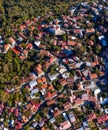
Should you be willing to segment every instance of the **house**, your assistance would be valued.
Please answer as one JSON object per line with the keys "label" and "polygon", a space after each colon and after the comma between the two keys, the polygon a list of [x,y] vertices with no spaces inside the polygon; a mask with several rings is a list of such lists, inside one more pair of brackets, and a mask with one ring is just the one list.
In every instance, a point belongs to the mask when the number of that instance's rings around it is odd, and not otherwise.
{"label": "house", "polygon": [[38,77],[41,77],[43,74],[44,76],[44,74],[43,70],[36,70],[36,73]]}
{"label": "house", "polygon": [[10,126],[13,127],[14,127],[14,120],[10,120],[9,123]]}
{"label": "house", "polygon": [[9,40],[12,45],[12,47],[14,47],[16,42],[11,36],[9,39]]}
{"label": "house", "polygon": [[60,74],[57,73],[49,76],[48,76],[50,80],[51,81],[56,80],[58,75]]}
{"label": "house", "polygon": [[23,33],[19,33],[19,35],[22,39],[27,40],[28,39]]}
{"label": "house", "polygon": [[42,94],[43,95],[47,94],[46,93],[47,84],[43,84],[43,85],[39,87],[40,91]]}
{"label": "house", "polygon": [[85,33],[91,35],[89,34],[94,34],[95,33],[95,29],[93,28],[89,29],[86,29]]}
{"label": "house", "polygon": [[88,45],[93,46],[94,44],[95,43],[91,40],[88,40]]}
{"label": "house", "polygon": [[38,84],[42,84],[42,80],[43,79],[39,78],[36,80]]}
{"label": "house", "polygon": [[19,112],[17,107],[14,111],[14,116],[17,117],[18,117]]}
{"label": "house", "polygon": [[43,65],[42,64],[43,68],[45,68],[47,70],[51,64],[50,63],[49,61],[45,61]]}
{"label": "house", "polygon": [[32,124],[33,128],[35,128],[38,124],[35,120]]}
{"label": "house", "polygon": [[23,24],[21,25],[20,26],[21,31],[24,31],[27,27],[27,26]]}
{"label": "house", "polygon": [[55,97],[56,95],[57,97],[57,93],[56,92],[52,92],[51,94],[51,92],[47,92],[45,96],[44,97],[45,100],[49,100]]}
{"label": "house", "polygon": [[98,123],[102,123],[103,122],[108,121],[108,115],[104,115],[97,117],[97,119]]}
{"label": "house", "polygon": [[33,87],[37,85],[37,81],[35,80],[31,81],[30,80],[29,84],[31,91],[33,88]]}
{"label": "house", "polygon": [[[33,99],[32,101],[31,99],[28,105],[29,107],[29,108],[32,112],[36,112],[40,106],[42,104],[38,103],[34,103]],[[26,104],[26,106],[27,106],[27,105]]]}
{"label": "house", "polygon": [[26,47],[26,49],[33,49],[33,45],[30,43],[28,43]]}
{"label": "house", "polygon": [[[74,68],[80,68],[83,63],[84,62],[78,62],[80,63],[76,62],[74,66]],[[76,58],[75,60],[77,60]]]}
{"label": "house", "polygon": [[72,77],[68,77],[70,78],[66,78],[67,85],[68,84],[73,83],[74,82],[74,78]]}
{"label": "house", "polygon": [[82,72],[83,76],[86,77],[88,76],[89,72],[89,70],[85,70],[83,71]]}
{"label": "house", "polygon": [[64,130],[68,130],[71,126],[70,122],[69,121],[69,120],[65,121],[60,124],[60,129]]}
{"label": "house", "polygon": [[90,79],[94,79],[98,78],[98,75],[95,73],[91,74],[90,75]]}
{"label": "house", "polygon": [[63,104],[64,110],[68,110],[72,107],[71,103],[68,102]]}
{"label": "house", "polygon": [[25,49],[24,51],[23,49],[23,53],[26,57],[28,55],[28,51]]}
{"label": "house", "polygon": [[30,95],[32,95],[40,91],[39,90],[36,85],[34,88],[33,86],[33,88]]}
{"label": "house", "polygon": [[4,104],[2,103],[0,103],[0,114],[1,116],[4,108]]}
{"label": "house", "polygon": [[83,121],[83,124],[84,128],[89,127],[88,123],[86,122],[88,121]]}
{"label": "house", "polygon": [[54,99],[50,99],[52,100],[47,101],[46,105],[47,103],[47,106],[52,106],[50,105],[55,104],[55,100]]}
{"label": "house", "polygon": [[64,86],[68,83],[67,82],[65,78],[63,78],[59,80],[59,83],[63,86]]}
{"label": "house", "polygon": [[26,26],[31,26],[33,23],[33,21],[27,20],[25,22]]}
{"label": "house", "polygon": [[45,76],[41,78],[43,83],[46,83],[46,77]]}
{"label": "house", "polygon": [[18,130],[22,129],[22,123],[17,120],[15,120],[15,129]]}
{"label": "house", "polygon": [[42,127],[43,126],[45,122],[43,121],[41,121],[38,123],[39,127]]}
{"label": "house", "polygon": [[39,52],[40,55],[49,56],[51,55],[49,51],[44,50],[40,50],[40,54]]}
{"label": "house", "polygon": [[22,60],[24,60],[26,57],[22,55],[21,55],[18,57]]}
{"label": "house", "polygon": [[55,39],[53,39],[53,45],[57,45],[57,40]]}
{"label": "house", "polygon": [[20,117],[22,118],[22,122],[25,123],[29,120],[24,116]]}
{"label": "house", "polygon": [[40,44],[39,47],[41,49],[46,49],[46,45]]}
{"label": "house", "polygon": [[105,98],[101,103],[101,105],[104,105],[108,103],[108,98]]}
{"label": "house", "polygon": [[38,48],[41,43],[40,41],[39,41],[35,41],[34,43]]}
{"label": "house", "polygon": [[83,100],[79,98],[77,98],[73,100],[76,105],[80,105],[83,104]]}
{"label": "house", "polygon": [[33,106],[31,105],[33,104],[29,103],[24,107],[28,110]]}
{"label": "house", "polygon": [[97,100],[98,98],[98,94],[102,91],[98,88],[94,90],[94,95]]}
{"label": "house", "polygon": [[53,63],[58,59],[56,57],[52,56],[51,56],[49,60],[49,61],[51,64]]}
{"label": "house", "polygon": [[57,67],[57,71],[61,74],[62,74],[67,71],[66,67],[62,65],[60,65],[58,69]]}
{"label": "house", "polygon": [[48,128],[42,127],[41,130],[51,130]]}
{"label": "house", "polygon": [[12,48],[12,50],[16,55],[20,55],[20,51],[18,50],[16,46]]}
{"label": "house", "polygon": [[66,58],[67,56],[65,52],[60,52],[59,55],[60,58]]}
{"label": "house", "polygon": [[14,108],[10,108],[8,111],[8,114],[10,114],[14,112]]}
{"label": "house", "polygon": [[56,117],[62,113],[62,111],[57,108],[56,107],[53,113],[54,117]]}
{"label": "house", "polygon": [[51,121],[49,122],[53,124],[56,120],[54,119],[56,118],[51,118],[49,121]]}
{"label": "house", "polygon": [[76,121],[75,114],[74,116],[73,112],[70,112],[68,115],[68,116],[70,119],[70,120],[72,123]]}
{"label": "house", "polygon": [[37,75],[37,76],[41,77],[40,76],[44,75],[44,73],[42,69],[42,65],[40,64],[38,64],[34,69],[34,70]]}
{"label": "house", "polygon": [[53,30],[54,28],[55,35],[62,35],[66,32],[62,30],[61,31],[60,25],[54,25]]}
{"label": "house", "polygon": [[4,44],[4,53],[8,53],[6,52],[10,49],[11,45],[9,44]]}
{"label": "house", "polygon": [[19,37],[17,41],[19,43],[23,41],[23,38],[21,37]]}
{"label": "house", "polygon": [[70,76],[68,72],[66,72],[62,74],[62,77],[66,79],[70,77],[68,76]]}
{"label": "house", "polygon": [[88,121],[92,121],[92,120],[97,118],[96,114],[94,113],[90,113],[92,114],[87,115],[87,119]]}
{"label": "house", "polygon": [[76,44],[76,42],[74,41],[69,40],[67,44],[67,45],[71,46],[75,46]]}
{"label": "house", "polygon": [[81,127],[76,130],[87,130],[82,127]]}

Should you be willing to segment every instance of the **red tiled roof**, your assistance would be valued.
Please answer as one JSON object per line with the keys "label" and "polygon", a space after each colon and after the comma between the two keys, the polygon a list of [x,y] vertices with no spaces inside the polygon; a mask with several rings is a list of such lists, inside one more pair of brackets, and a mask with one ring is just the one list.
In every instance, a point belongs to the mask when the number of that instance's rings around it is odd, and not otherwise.
{"label": "red tiled roof", "polygon": [[91,79],[99,78],[98,77],[98,76],[95,72],[94,74],[90,74]]}
{"label": "red tiled roof", "polygon": [[68,45],[72,46],[76,45],[76,42],[74,41],[70,41],[69,39],[68,44]]}
{"label": "red tiled roof", "polygon": [[63,130],[66,130],[70,128],[71,126],[71,125],[69,121],[65,121],[61,123],[60,126],[61,126]]}
{"label": "red tiled roof", "polygon": [[19,37],[20,35],[23,39],[27,40],[27,38],[24,34],[20,33],[19,32]]}
{"label": "red tiled roof", "polygon": [[28,51],[27,50],[23,50],[23,54],[26,55],[28,54]]}
{"label": "red tiled roof", "polygon": [[12,45],[8,44],[4,44],[4,50],[7,51],[10,47]]}
{"label": "red tiled roof", "polygon": [[43,82],[46,82],[46,77],[43,77],[41,78]]}
{"label": "red tiled roof", "polygon": [[98,123],[101,123],[108,120],[108,115],[104,115],[100,117],[97,117]]}
{"label": "red tiled roof", "polygon": [[8,111],[8,113],[13,113],[14,109],[15,108],[10,108]]}
{"label": "red tiled roof", "polygon": [[15,124],[15,130],[19,130],[22,129],[22,124],[18,121],[16,119]]}
{"label": "red tiled roof", "polygon": [[50,62],[46,61],[45,61],[43,65],[44,68],[47,69],[49,68],[50,64]]}
{"label": "red tiled roof", "polygon": [[87,116],[88,121],[92,121],[92,120],[97,118],[96,114],[94,113],[91,114]]}
{"label": "red tiled roof", "polygon": [[16,54],[19,55],[20,54],[20,50],[19,52],[15,46],[13,49],[12,47],[12,51]]}
{"label": "red tiled roof", "polygon": [[67,82],[66,79],[63,78],[59,80],[59,81],[62,86],[66,85]]}
{"label": "red tiled roof", "polygon": [[15,41],[11,36],[9,39],[10,43],[16,42]]}
{"label": "red tiled roof", "polygon": [[93,29],[86,29],[86,33],[91,33],[96,31],[92,28]]}
{"label": "red tiled roof", "polygon": [[18,117],[18,109],[17,107],[14,111],[14,116],[17,117]]}
{"label": "red tiled roof", "polygon": [[91,40],[90,41],[89,39],[88,44],[92,46],[93,44],[94,46],[94,42]]}
{"label": "red tiled roof", "polygon": [[28,49],[32,49],[33,45],[30,43],[29,42],[26,48]]}
{"label": "red tiled roof", "polygon": [[55,103],[55,100],[53,99],[48,101],[47,102],[48,107],[49,106]]}
{"label": "red tiled roof", "polygon": [[25,56],[20,56],[19,58],[22,60],[26,59],[25,58]]}
{"label": "red tiled roof", "polygon": [[23,25],[20,26],[20,29],[23,31],[26,27],[27,26],[23,24]]}

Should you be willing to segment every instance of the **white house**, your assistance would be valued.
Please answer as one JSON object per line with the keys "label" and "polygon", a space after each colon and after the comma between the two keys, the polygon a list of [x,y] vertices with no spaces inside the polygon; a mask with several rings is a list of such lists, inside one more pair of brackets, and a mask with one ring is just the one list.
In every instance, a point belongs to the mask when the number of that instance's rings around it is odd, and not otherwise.
{"label": "white house", "polygon": [[102,91],[100,89],[96,89],[95,91],[94,89],[94,94],[97,100],[97,98],[98,94]]}
{"label": "white house", "polygon": [[34,89],[32,88],[38,84],[36,80],[32,80],[34,81],[29,82],[30,88],[32,89]]}
{"label": "white house", "polygon": [[59,74],[58,73],[53,75],[48,76],[50,80],[51,81],[55,80]]}
{"label": "white house", "polygon": [[39,46],[41,42],[39,41],[35,41],[34,44],[39,47]]}

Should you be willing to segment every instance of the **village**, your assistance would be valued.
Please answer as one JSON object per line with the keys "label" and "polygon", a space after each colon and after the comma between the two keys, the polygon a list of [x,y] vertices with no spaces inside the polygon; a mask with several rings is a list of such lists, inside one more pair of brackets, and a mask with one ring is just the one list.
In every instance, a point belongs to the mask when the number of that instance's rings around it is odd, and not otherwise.
{"label": "village", "polygon": [[[34,67],[31,71],[28,77],[23,77],[20,81],[21,85],[16,88],[9,89],[9,88],[4,90],[8,95],[20,93],[23,97],[23,100],[17,101],[13,104],[13,102],[11,105],[0,102],[0,129],[3,130],[67,130],[108,130],[108,63],[108,6],[103,6],[99,1],[95,1],[90,4],[86,3],[88,2],[81,3],[67,10],[68,15],[62,15],[56,19],[51,20],[47,21],[46,17],[49,19],[55,13],[49,12],[48,16],[42,17],[37,17],[32,20],[26,20],[21,24],[19,29],[13,29],[14,33],[14,36],[8,38],[8,43],[5,43],[2,34],[0,36],[0,53],[6,55],[10,49],[22,62],[28,58],[30,51],[36,51],[35,58],[33,59],[36,63]],[[38,22],[36,36],[33,32]],[[106,3],[106,0],[102,1]]]}

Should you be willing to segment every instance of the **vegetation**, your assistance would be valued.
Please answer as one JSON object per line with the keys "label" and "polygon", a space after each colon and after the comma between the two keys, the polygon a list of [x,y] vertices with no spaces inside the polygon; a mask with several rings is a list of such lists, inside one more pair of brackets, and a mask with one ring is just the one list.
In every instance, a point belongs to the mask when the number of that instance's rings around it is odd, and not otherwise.
{"label": "vegetation", "polygon": [[11,89],[14,88],[18,87],[20,84],[20,79],[25,77],[29,76],[30,72],[30,70],[34,67],[34,63],[33,61],[29,61],[29,59],[28,59],[24,61],[19,60],[18,56],[16,55],[10,50],[10,52],[9,50],[5,56],[4,54],[1,58],[0,56],[0,69],[1,67],[0,80],[1,87],[0,89],[7,88]]}

